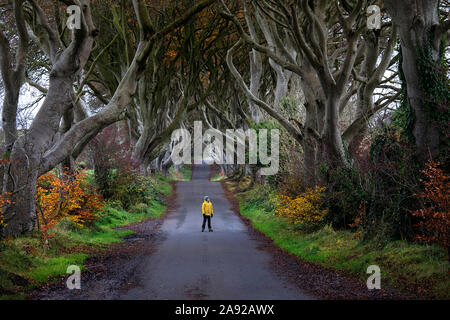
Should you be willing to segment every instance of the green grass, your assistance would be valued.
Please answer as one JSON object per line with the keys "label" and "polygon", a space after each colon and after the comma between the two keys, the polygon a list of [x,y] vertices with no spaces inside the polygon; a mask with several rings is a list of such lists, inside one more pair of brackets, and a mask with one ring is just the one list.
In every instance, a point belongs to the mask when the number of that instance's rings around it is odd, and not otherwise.
{"label": "green grass", "polygon": [[[7,294],[5,297],[14,298],[14,294],[24,292],[42,283],[51,283],[59,276],[66,275],[67,266],[77,265],[83,268],[82,264],[92,250],[101,250],[111,244],[123,241],[123,237],[134,233],[129,230],[120,230],[116,228],[149,219],[159,217],[165,212],[166,206],[154,200],[151,205],[144,208],[139,206],[133,207],[131,212],[109,205],[106,208],[101,218],[90,228],[79,227],[70,220],[64,219],[51,230],[56,235],[50,240],[47,247],[43,245],[37,234],[30,237],[17,238],[9,242],[3,242],[0,248],[0,300],[5,293],[15,293],[11,296]],[[24,286],[18,286],[14,283],[17,276],[30,282]]]}
{"label": "green grass", "polygon": [[79,253],[75,253],[73,254],[68,254],[49,259],[45,261],[37,267],[28,272],[27,275],[37,282],[44,283],[54,279],[54,277],[66,274],[67,267],[71,265],[76,265],[81,266],[82,270],[82,264],[87,257],[87,254]]}
{"label": "green grass", "polygon": [[191,179],[192,171],[190,166],[184,166],[179,170],[175,170],[174,167],[171,167],[169,171],[170,177],[171,180],[176,181],[190,181]]}
{"label": "green grass", "polygon": [[[67,267],[71,265],[77,265],[83,268],[83,263],[91,252],[107,248],[110,244],[123,241],[123,237],[134,233],[129,230],[120,230],[116,228],[149,219],[161,217],[167,209],[160,196],[155,195],[155,200],[151,200],[149,205],[142,203],[135,204],[126,210],[116,203],[111,203],[106,206],[100,219],[89,227],[80,227],[67,218],[62,220],[50,231],[56,235],[45,246],[40,239],[39,234],[35,233],[29,236],[6,240],[0,242],[0,299],[24,299],[29,290],[44,283],[51,283],[61,276],[66,275]],[[172,192],[171,180],[190,179],[191,173],[190,168],[183,168],[180,174],[172,174],[167,177],[158,174],[152,177],[153,187],[159,195],[169,196]]]}
{"label": "green grass", "polygon": [[217,173],[215,176],[210,179],[210,181],[215,182],[219,182],[226,179],[228,178],[224,175],[220,175],[220,173]]}
{"label": "green grass", "polygon": [[86,175],[86,179],[88,183],[89,184],[94,185],[94,170],[86,170],[84,171]]}
{"label": "green grass", "polygon": [[241,214],[249,219],[254,227],[262,232],[272,239],[275,244],[302,259],[320,264],[328,268],[345,271],[363,280],[367,279],[366,269],[369,265],[379,265],[382,275],[382,283],[404,290],[416,287],[423,288],[425,297],[430,298],[446,299],[450,298],[450,290],[449,263],[446,259],[446,251],[436,246],[409,243],[405,241],[396,241],[388,243],[383,249],[370,242],[363,243],[359,240],[350,231],[336,231],[327,226],[320,230],[312,233],[303,232],[288,223],[283,219],[275,216],[273,212],[267,208],[267,204],[252,191],[245,193],[237,194],[240,204]]}
{"label": "green grass", "polygon": [[168,176],[167,177],[159,173],[156,173],[154,177],[152,177],[153,182],[153,186],[156,192],[157,192],[163,195],[168,196],[170,195],[172,191],[172,187],[170,183],[168,183],[172,180],[170,175]]}
{"label": "green grass", "polygon": [[154,187],[157,192],[166,196],[170,195],[172,191],[172,185],[169,183],[172,181],[190,181],[192,173],[192,169],[188,166],[184,166],[179,170],[175,170],[172,166],[169,170],[167,176],[160,173],[156,173],[153,178]]}

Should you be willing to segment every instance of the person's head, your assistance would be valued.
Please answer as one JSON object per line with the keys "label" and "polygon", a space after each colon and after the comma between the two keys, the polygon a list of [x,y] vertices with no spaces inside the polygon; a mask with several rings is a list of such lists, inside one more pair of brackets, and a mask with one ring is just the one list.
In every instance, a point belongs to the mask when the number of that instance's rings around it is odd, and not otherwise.
{"label": "person's head", "polygon": [[208,201],[209,203],[209,198],[210,197],[206,196],[204,197],[204,201]]}

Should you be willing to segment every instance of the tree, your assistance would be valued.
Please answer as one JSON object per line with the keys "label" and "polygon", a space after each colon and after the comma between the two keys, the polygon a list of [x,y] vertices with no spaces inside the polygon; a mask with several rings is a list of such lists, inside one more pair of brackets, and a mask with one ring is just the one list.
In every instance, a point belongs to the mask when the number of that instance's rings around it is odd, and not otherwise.
{"label": "tree", "polygon": [[19,0],[15,0],[13,3],[14,19],[16,26],[18,38],[17,50],[15,50],[15,59],[12,58],[14,53],[6,36],[2,26],[0,24],[0,66],[1,74],[4,86],[4,96],[2,110],[2,126],[4,138],[4,149],[1,151],[8,157],[11,152],[14,143],[17,138],[17,111],[20,91],[25,81],[26,61],[27,53],[29,45],[29,40],[26,28],[23,10],[23,1]]}
{"label": "tree", "polygon": [[[393,62],[391,58],[395,42],[396,32],[392,29],[391,40],[381,49],[379,39],[375,38],[375,44],[378,48],[373,53],[362,36],[363,32],[368,33],[365,15],[361,14],[367,9],[367,1],[345,2],[343,7],[339,1],[319,1],[314,2],[302,0],[295,3],[288,1],[254,1],[254,11],[268,45],[262,45],[247,33],[239,20],[223,2],[224,15],[233,22],[241,38],[239,42],[228,51],[229,67],[246,96],[279,122],[299,143],[304,150],[305,168],[305,179],[310,186],[318,182],[318,169],[321,163],[326,163],[329,168],[346,167],[350,165],[346,153],[346,143],[351,143],[358,134],[364,131],[371,117],[399,96],[395,94],[385,99],[381,99],[374,104],[371,102],[375,90],[381,83],[386,70]],[[287,118],[277,111],[277,106],[272,106],[254,95],[233,63],[233,56],[244,43],[271,59],[273,65],[292,72],[299,76],[300,85],[305,99],[305,118],[303,123],[293,117]],[[359,92],[360,99],[359,114],[346,130],[341,129],[341,114],[348,106],[348,101]],[[358,75],[358,69],[367,75],[367,80]],[[376,62],[382,55],[382,63],[376,67]],[[278,79],[284,78],[279,74]]]}
{"label": "tree", "polygon": [[449,92],[447,75],[442,66],[442,61],[444,53],[444,40],[450,27],[450,20],[446,17],[441,21],[439,11],[440,0],[408,0],[402,1],[382,0],[399,30],[401,41],[401,49],[403,61],[401,66],[406,82],[407,92],[405,97],[414,117],[412,131],[420,160],[426,160],[430,154],[435,157],[439,152],[439,148],[445,135],[445,127],[436,124],[436,116],[440,115],[441,120],[448,121],[449,112],[448,108]]}
{"label": "tree", "polygon": [[423,234],[417,235],[415,239],[422,241],[436,243],[446,250],[448,254],[447,259],[450,259],[450,201],[450,177],[445,174],[443,170],[439,168],[440,164],[431,160],[427,162],[426,167],[422,172],[426,179],[420,181],[424,184],[424,191],[420,194],[414,195],[423,201],[423,208],[412,212],[412,215],[420,219],[420,221],[416,226],[423,230]]}
{"label": "tree", "polygon": [[133,5],[139,27],[139,40],[133,60],[107,105],[97,113],[82,120],[75,124],[65,133],[60,132],[61,120],[67,110],[73,107],[73,84],[84,69],[91,52],[94,40],[98,33],[93,22],[89,0],[73,1],[65,1],[65,3],[75,3],[81,7],[81,28],[73,30],[71,40],[67,47],[59,41],[59,36],[51,26],[44,11],[35,0],[31,0],[32,7],[38,15],[40,23],[45,31],[45,42],[51,62],[50,83],[45,100],[27,132],[16,140],[12,148],[6,186],[12,195],[13,205],[5,206],[5,219],[7,226],[3,231],[3,236],[17,236],[32,229],[35,221],[35,203],[36,185],[38,177],[50,170],[72,155],[73,151],[79,144],[84,145],[105,127],[119,120],[124,109],[132,100],[140,77],[145,70],[147,59],[157,41],[188,21],[196,14],[214,2],[214,0],[203,0],[190,7],[185,13],[161,29],[155,30],[143,0],[134,0]]}

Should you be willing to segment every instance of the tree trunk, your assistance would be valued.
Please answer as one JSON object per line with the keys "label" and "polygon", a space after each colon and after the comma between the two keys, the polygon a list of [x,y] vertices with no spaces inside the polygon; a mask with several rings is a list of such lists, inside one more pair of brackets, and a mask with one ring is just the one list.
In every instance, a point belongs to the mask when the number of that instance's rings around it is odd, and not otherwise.
{"label": "tree trunk", "polygon": [[[6,226],[3,231],[3,236],[18,236],[33,229],[35,220],[36,183],[39,176],[42,172],[42,165],[46,153],[59,138],[61,118],[73,106],[72,102],[73,84],[79,72],[83,69],[91,50],[95,34],[90,15],[90,7],[86,2],[83,11],[83,28],[74,31],[72,41],[68,47],[57,55],[51,55],[52,67],[49,88],[45,99],[27,132],[16,140],[11,150],[9,171],[7,183],[5,183],[6,191],[12,194],[9,200],[13,203],[8,205],[4,211]],[[52,49],[60,49],[55,36],[52,43]],[[45,19],[43,12],[37,9],[43,24]],[[32,2],[33,7],[37,6],[37,2]],[[48,28],[46,32],[54,32]],[[52,167],[61,163],[62,159]]]}
{"label": "tree trunk", "polygon": [[274,61],[270,60],[270,64],[274,70],[277,76],[277,80],[275,89],[274,94],[274,100],[273,107],[277,110],[279,110],[281,100],[286,97],[288,90],[289,83],[292,73],[293,72],[283,70],[281,66],[277,65]]}
{"label": "tree trunk", "polygon": [[345,166],[346,162],[344,147],[340,130],[339,129],[339,105],[340,95],[334,93],[330,90],[327,98],[325,119],[324,136],[325,157],[329,166],[336,167]]}
{"label": "tree trunk", "polygon": [[[18,102],[19,95],[19,91],[14,89],[14,92],[11,97],[11,93],[6,90],[5,95],[4,102],[2,108],[2,125],[4,140],[4,145],[2,149],[2,154],[0,158],[9,159],[11,154],[12,148],[17,138],[17,122],[16,118]],[[8,190],[11,190],[11,182],[9,178],[8,174],[1,174],[2,183],[2,192],[8,192]],[[1,166],[6,169],[2,172],[4,173],[9,170],[9,165],[10,164],[6,163]]]}
{"label": "tree trunk", "polygon": [[20,150],[21,151],[13,151],[12,158],[15,164],[16,165],[11,164],[10,171],[10,175],[14,179],[11,179],[16,191],[12,198],[12,204],[7,207],[4,213],[7,227],[2,230],[1,237],[13,237],[33,230],[35,219],[35,207],[36,201],[35,197],[36,191],[36,186],[39,173],[37,167],[35,159],[30,159],[26,154],[26,153]]}
{"label": "tree trunk", "polygon": [[19,98],[19,90],[16,88],[13,89],[14,92],[9,92],[9,90],[5,90],[5,96],[2,108],[2,126],[4,137],[5,153],[9,155],[12,149],[12,147],[17,138],[17,122],[16,118],[18,102]]}
{"label": "tree trunk", "polygon": [[94,147],[93,153],[94,173],[94,178],[95,184],[99,187],[99,191],[105,199],[109,198],[111,196],[110,191],[110,184],[112,173],[112,169],[109,164],[109,160],[106,154],[102,152],[102,150]]}
{"label": "tree trunk", "polygon": [[140,75],[145,69],[146,63],[156,41],[163,38],[173,30],[183,24],[200,11],[212,4],[215,0],[204,0],[195,4],[183,14],[157,33],[150,32],[151,28],[148,15],[142,1],[134,0],[133,5],[138,18],[138,22],[140,29],[140,40],[133,61],[121,81],[111,100],[106,107],[97,113],[77,123],[63,136],[59,133],[61,120],[64,114],[72,105],[73,85],[77,77],[84,68],[91,51],[97,31],[93,24],[88,0],[80,0],[82,6],[82,28],[73,30],[72,42],[64,49],[60,48],[59,36],[49,25],[44,12],[38,5],[37,1],[30,1],[33,7],[39,16],[39,20],[44,25],[50,47],[50,59],[52,63],[52,69],[50,73],[50,85],[45,99],[31,125],[30,130],[16,141],[11,152],[10,176],[12,188],[8,191],[12,193],[12,200],[14,204],[5,209],[5,221],[7,225],[3,232],[9,236],[17,236],[34,228],[36,183],[39,176],[55,167],[72,154],[74,148],[81,141],[92,139],[92,133],[96,133],[110,124],[118,121],[124,109],[131,101],[136,92],[137,81]]}
{"label": "tree trunk", "polygon": [[[250,53],[250,91],[254,96],[259,97],[260,94],[261,80],[263,73],[263,67],[261,54],[256,50],[252,49]],[[245,1],[243,1],[245,18],[248,25],[251,36],[253,40],[258,42],[258,37],[248,10],[247,5]],[[259,107],[254,102],[250,100],[249,102],[249,106],[252,119],[255,123],[259,123],[263,119],[263,115]]]}
{"label": "tree trunk", "polygon": [[304,182],[306,187],[312,187],[317,185],[317,158],[316,156],[317,148],[316,144],[311,142],[303,144],[304,162]]}
{"label": "tree trunk", "polygon": [[[414,115],[414,122],[412,133],[415,138],[415,142],[419,157],[423,160],[430,156],[435,156],[439,152],[440,138],[439,128],[433,125],[430,119],[430,114],[439,112],[439,110],[426,110],[424,103],[428,99],[437,97],[428,97],[424,94],[423,85],[421,81],[423,74],[428,72],[435,73],[441,68],[441,56],[442,36],[447,32],[446,27],[439,25],[439,18],[438,9],[439,4],[439,0],[408,0],[404,1],[390,0],[383,0],[394,22],[398,27],[401,39],[401,46],[403,58],[403,62],[402,67],[406,82],[408,103]],[[430,50],[430,61],[425,66],[426,70],[419,71],[418,65],[424,57],[422,55],[424,50]]]}

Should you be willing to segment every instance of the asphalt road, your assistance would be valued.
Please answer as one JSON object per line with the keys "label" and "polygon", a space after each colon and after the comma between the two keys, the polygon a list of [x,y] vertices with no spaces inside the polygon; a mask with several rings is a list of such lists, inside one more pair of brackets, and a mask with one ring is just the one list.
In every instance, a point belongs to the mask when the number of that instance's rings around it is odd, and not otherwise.
{"label": "asphalt road", "polygon": [[[248,228],[232,210],[220,183],[208,181],[210,166],[195,166],[192,180],[188,182],[178,182],[177,187],[177,202],[174,210],[168,214],[160,229],[163,236],[154,253],[144,258],[142,264],[137,270],[137,286],[120,295],[121,299],[249,299],[311,299],[295,286],[280,278],[270,267],[270,252],[258,249],[258,240],[251,238]],[[213,232],[201,232],[202,215],[201,205],[205,194],[210,197],[214,207],[214,216],[212,220]]]}

